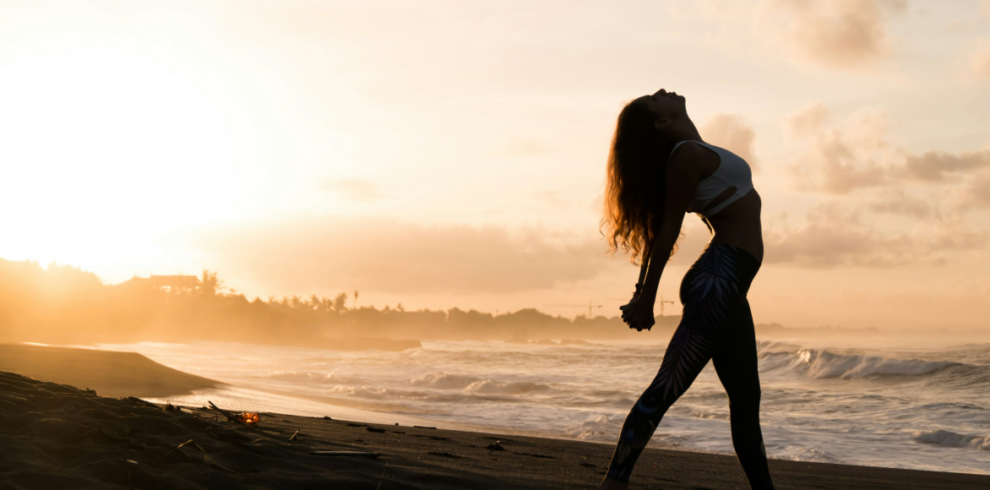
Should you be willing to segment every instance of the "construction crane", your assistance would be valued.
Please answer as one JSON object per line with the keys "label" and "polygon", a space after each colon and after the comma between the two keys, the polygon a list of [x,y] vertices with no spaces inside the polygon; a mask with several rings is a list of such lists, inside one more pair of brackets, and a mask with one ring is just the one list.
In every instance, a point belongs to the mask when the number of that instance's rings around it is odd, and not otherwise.
{"label": "construction crane", "polygon": [[[660,306],[660,316],[664,316],[664,304],[674,304],[674,301],[664,300],[662,294],[657,301]],[[625,301],[629,301],[629,299],[619,298],[605,298],[610,300]]]}
{"label": "construction crane", "polygon": [[674,304],[674,301],[664,300],[662,294],[657,302],[660,304],[660,316],[664,316],[664,305],[665,303]]}
{"label": "construction crane", "polygon": [[588,319],[592,318],[592,312],[593,308],[599,308],[599,309],[603,307],[603,305],[594,305],[590,299],[586,305],[582,304],[546,304],[543,306],[560,307],[578,307],[582,308],[587,306],[588,310]]}

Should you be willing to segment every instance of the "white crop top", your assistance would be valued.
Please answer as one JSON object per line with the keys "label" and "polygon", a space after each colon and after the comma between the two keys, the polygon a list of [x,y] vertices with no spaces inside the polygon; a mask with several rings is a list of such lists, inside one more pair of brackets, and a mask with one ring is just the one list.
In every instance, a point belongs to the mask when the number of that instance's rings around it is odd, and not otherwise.
{"label": "white crop top", "polygon": [[[671,157],[679,146],[688,141],[702,145],[712,150],[720,156],[720,163],[717,169],[708,177],[700,181],[689,203],[689,209],[705,216],[712,216],[746,195],[753,188],[751,168],[744,159],[727,150],[697,140],[687,140],[677,143],[670,153]],[[735,187],[735,192],[722,202],[710,209],[704,209],[710,202],[731,187]]]}

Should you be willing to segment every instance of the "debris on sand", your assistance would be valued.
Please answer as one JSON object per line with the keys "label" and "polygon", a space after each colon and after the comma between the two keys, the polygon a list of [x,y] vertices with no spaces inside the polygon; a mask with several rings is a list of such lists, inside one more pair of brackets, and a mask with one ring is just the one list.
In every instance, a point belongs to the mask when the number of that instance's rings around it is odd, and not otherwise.
{"label": "debris on sand", "polygon": [[443,457],[447,458],[460,459],[460,456],[455,455],[451,453],[444,451],[429,451],[427,454],[435,456]]}
{"label": "debris on sand", "polygon": [[150,408],[160,409],[162,408],[155,404],[139,398],[131,396],[126,398],[127,400],[147,406]]}
{"label": "debris on sand", "polygon": [[220,408],[216,406],[213,402],[208,400],[208,404],[215,410],[219,412],[231,421],[250,427],[256,428],[258,423],[260,423],[260,416],[256,413],[247,412],[236,415]]}
{"label": "debris on sand", "polygon": [[309,454],[323,456],[354,456],[367,457],[375,459],[382,455],[380,453],[360,451],[327,450],[322,450],[320,451],[313,451]]}

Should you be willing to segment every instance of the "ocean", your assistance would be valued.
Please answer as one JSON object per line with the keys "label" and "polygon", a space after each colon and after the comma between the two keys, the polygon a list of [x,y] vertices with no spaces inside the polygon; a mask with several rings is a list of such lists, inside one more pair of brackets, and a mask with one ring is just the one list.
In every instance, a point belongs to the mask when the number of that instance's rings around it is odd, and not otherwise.
{"label": "ocean", "polygon": [[[436,341],[403,352],[344,351],[222,343],[161,344],[157,343],[99,345],[101,349],[139,352],[164,365],[224,382],[231,386],[170,399],[172,403],[199,406],[210,400],[225,408],[481,431],[520,434],[612,443],[630,407],[655,374],[664,353],[664,343],[595,342],[526,344],[472,341],[454,342]],[[770,458],[929,470],[990,474],[990,344],[904,345],[870,348],[805,341],[763,341],[758,344],[762,390],[761,420],[767,451]],[[654,447],[732,454],[727,398],[710,363],[685,395],[668,411],[651,442]]]}

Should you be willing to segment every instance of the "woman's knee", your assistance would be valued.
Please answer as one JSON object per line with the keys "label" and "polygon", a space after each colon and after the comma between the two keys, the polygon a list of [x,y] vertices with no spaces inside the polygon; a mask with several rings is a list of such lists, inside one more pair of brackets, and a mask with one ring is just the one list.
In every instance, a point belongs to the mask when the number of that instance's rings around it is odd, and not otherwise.
{"label": "woman's knee", "polygon": [[748,390],[744,393],[730,395],[729,401],[730,411],[733,416],[737,414],[758,414],[759,412],[761,397],[761,391],[758,387],[752,390]]}

